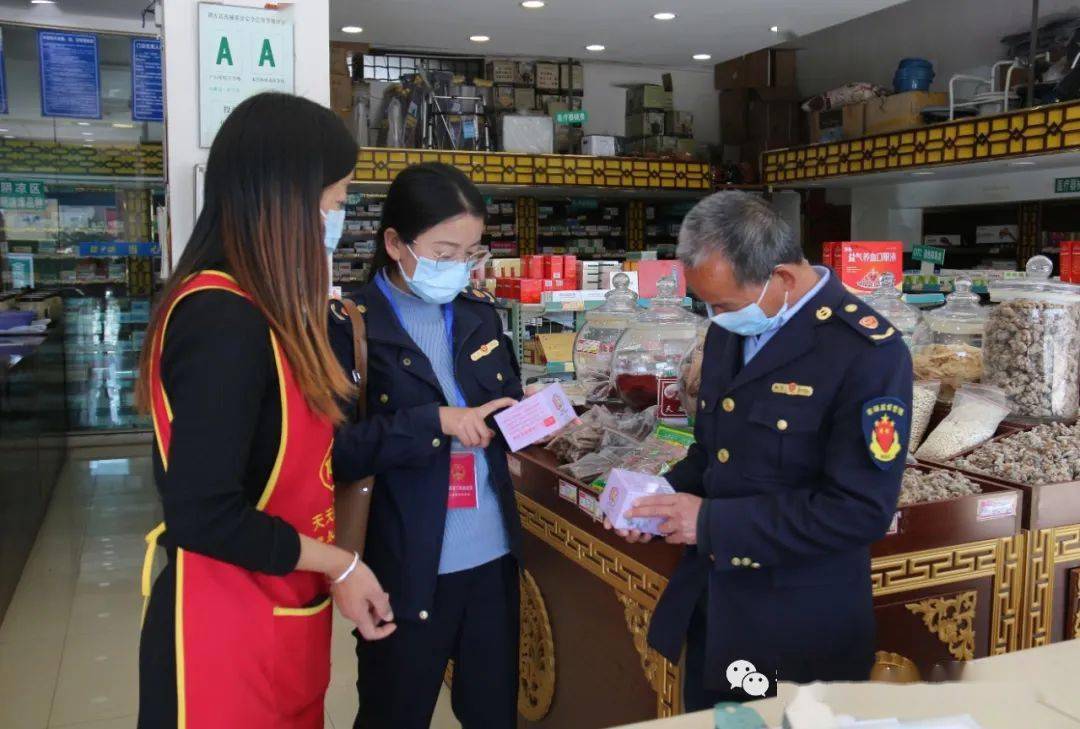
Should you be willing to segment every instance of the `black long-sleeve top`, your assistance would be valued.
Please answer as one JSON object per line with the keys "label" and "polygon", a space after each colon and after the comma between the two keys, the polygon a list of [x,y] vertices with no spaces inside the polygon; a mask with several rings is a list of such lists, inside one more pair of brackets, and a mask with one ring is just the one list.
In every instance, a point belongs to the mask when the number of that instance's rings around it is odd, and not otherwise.
{"label": "black long-sleeve top", "polygon": [[254,571],[282,575],[295,570],[301,547],[296,529],[283,520],[254,509],[271,473],[278,449],[281,429],[281,412],[277,373],[266,320],[254,304],[229,291],[205,291],[188,296],[175,307],[166,331],[161,369],[164,386],[174,415],[168,469],[164,469],[155,447],[155,479],[163,504],[167,532],[162,541],[169,549],[179,547]]}

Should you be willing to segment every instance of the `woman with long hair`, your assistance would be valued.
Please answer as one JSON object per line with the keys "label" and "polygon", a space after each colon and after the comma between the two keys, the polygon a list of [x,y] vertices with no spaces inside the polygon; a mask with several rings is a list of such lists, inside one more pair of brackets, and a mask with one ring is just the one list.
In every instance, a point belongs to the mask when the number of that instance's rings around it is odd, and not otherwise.
{"label": "woman with long hair", "polygon": [[[357,310],[365,319],[368,340],[367,423],[341,426],[335,441],[334,469],[345,482],[374,474],[375,478],[364,557],[392,598],[398,631],[377,643],[358,635],[358,729],[426,729],[430,723],[448,660],[454,660],[453,710],[466,729],[515,727],[518,665],[518,548],[521,533],[507,461],[508,446],[487,419],[522,396],[518,366],[490,294],[468,286],[471,272],[483,266],[489,255],[481,245],[485,207],[483,196],[461,171],[443,164],[427,163],[404,169],[392,183],[384,203],[373,278],[357,295]],[[331,315],[330,339],[344,367],[352,369],[351,322]],[[374,429],[370,423],[386,417],[397,418],[397,428]]]}
{"label": "woman with long hair", "polygon": [[[350,397],[351,385],[337,366],[328,341],[325,315],[329,284],[325,250],[335,244],[349,180],[358,149],[340,119],[312,101],[284,94],[261,94],[245,100],[226,118],[211,147],[205,178],[205,204],[150,323],[140,365],[138,401],[152,416],[155,434],[154,471],[165,520],[150,536],[143,591],[149,595],[141,637],[139,727],[209,729],[249,726],[308,729],[324,726],[323,700],[330,676],[331,600],[369,641],[394,632],[388,597],[358,555],[336,546],[331,459],[333,428],[343,420],[338,404]],[[165,546],[169,562],[149,590],[154,545]]]}

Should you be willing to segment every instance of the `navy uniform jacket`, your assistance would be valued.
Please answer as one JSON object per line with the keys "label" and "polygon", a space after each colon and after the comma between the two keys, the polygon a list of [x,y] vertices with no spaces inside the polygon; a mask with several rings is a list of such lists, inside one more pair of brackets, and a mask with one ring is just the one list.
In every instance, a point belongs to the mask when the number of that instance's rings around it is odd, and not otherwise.
{"label": "navy uniform jacket", "polygon": [[744,367],[743,338],[712,325],[707,336],[695,429],[696,443],[666,477],[676,490],[704,497],[696,546],[688,547],[654,613],[648,642],[670,660],[677,662],[694,605],[707,593],[705,686],[728,690],[725,674],[729,663],[739,659],[752,661],[759,672],[789,681],[865,679],[872,664],[875,641],[869,547],[886,533],[895,511],[906,455],[912,393],[912,366],[908,350],[891,324],[846,290],[833,276]]}
{"label": "navy uniform jacket", "polygon": [[[355,301],[366,322],[368,345],[367,420],[341,426],[336,434],[333,453],[334,479],[350,482],[374,474],[375,480],[364,558],[390,596],[396,619],[426,619],[432,609],[446,519],[451,438],[442,433],[437,409],[448,404],[428,359],[401,326],[387,300],[372,282],[358,291]],[[493,304],[494,298],[481,290],[467,289],[454,300],[453,354],[458,383],[470,408],[503,396],[522,398],[518,365]],[[512,550],[517,553],[520,542],[520,524],[506,457],[507,446],[495,427],[496,436],[486,450],[492,487],[497,495]],[[352,327],[339,302],[330,304],[330,342],[346,372],[353,372]]]}

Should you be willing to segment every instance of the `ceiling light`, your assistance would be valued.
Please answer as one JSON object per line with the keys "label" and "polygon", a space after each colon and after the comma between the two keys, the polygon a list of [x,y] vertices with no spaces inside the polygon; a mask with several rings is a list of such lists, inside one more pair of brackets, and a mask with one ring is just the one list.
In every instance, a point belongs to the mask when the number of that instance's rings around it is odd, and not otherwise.
{"label": "ceiling light", "polygon": [[1009,162],[1010,166],[1033,166],[1037,163],[1034,161],[1026,161],[1022,160],[1020,161]]}
{"label": "ceiling light", "polygon": [[779,26],[774,25],[770,27],[770,31],[774,33],[778,33],[780,29]]}
{"label": "ceiling light", "polygon": [[521,2],[521,6],[526,9],[539,9],[545,7],[546,2],[545,4],[544,0],[524,0]]}
{"label": "ceiling light", "polygon": [[55,4],[55,0],[31,0],[31,4],[36,5],[42,5]]}
{"label": "ceiling light", "polygon": [[0,128],[0,133],[5,133],[9,131],[8,129],[4,128]]}
{"label": "ceiling light", "polygon": [[711,59],[713,57],[709,54],[705,53],[693,54],[693,59],[699,61],[706,61]]}
{"label": "ceiling light", "polygon": [[4,135],[4,138],[7,139],[14,139],[17,138],[13,135]]}
{"label": "ceiling light", "polygon": [[599,44],[590,44],[585,47],[585,50],[592,52],[602,52],[607,48],[603,45]]}
{"label": "ceiling light", "polygon": [[88,131],[84,131],[80,133],[84,136],[92,136],[93,134],[93,132]]}
{"label": "ceiling light", "polygon": [[910,174],[913,176],[930,176],[935,173],[931,171],[917,171]]}
{"label": "ceiling light", "polygon": [[669,21],[674,19],[678,16],[672,12],[657,12],[652,16],[655,20],[664,21]]}
{"label": "ceiling light", "polygon": [[488,42],[490,39],[490,37],[485,35],[473,35],[468,39],[473,42],[480,43]]}
{"label": "ceiling light", "polygon": [[359,26],[348,25],[341,28],[341,32],[348,34],[358,34],[362,32],[363,28]]}
{"label": "ceiling light", "polygon": [[80,121],[76,123],[79,126],[90,126],[90,122],[82,121]]}
{"label": "ceiling light", "polygon": [[112,127],[119,129],[130,129],[134,128],[134,124],[130,123],[125,123],[117,122],[112,124]]}

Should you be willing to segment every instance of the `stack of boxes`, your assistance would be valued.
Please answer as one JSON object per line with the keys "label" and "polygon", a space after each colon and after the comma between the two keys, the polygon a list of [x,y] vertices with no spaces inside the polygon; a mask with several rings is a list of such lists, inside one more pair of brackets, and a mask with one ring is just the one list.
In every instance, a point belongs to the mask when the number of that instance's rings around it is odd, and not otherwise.
{"label": "stack of boxes", "polygon": [[500,298],[528,304],[542,303],[543,292],[578,290],[578,262],[575,255],[531,255],[516,259],[500,259],[491,263],[484,279],[477,284]]}
{"label": "stack of boxes", "polygon": [[[492,59],[487,62],[487,80],[493,84],[493,107],[497,115],[534,115],[538,112],[554,117],[559,111],[581,110],[582,106],[584,76],[582,64]],[[541,150],[546,152],[575,153],[580,145],[582,132],[580,126],[556,124],[551,149]],[[528,150],[508,149],[503,145],[504,151],[534,151]],[[501,119],[498,128],[504,129]]]}
{"label": "stack of boxes", "polygon": [[724,162],[749,163],[757,169],[762,151],[797,145],[803,142],[803,117],[799,104],[800,97],[796,85],[796,59],[794,50],[766,49],[717,64],[714,71],[714,85],[719,92],[720,122],[720,140],[724,148]]}
{"label": "stack of boxes", "polygon": [[1060,272],[1060,279],[1062,282],[1080,284],[1080,241],[1062,241],[1061,246],[1059,270]]}
{"label": "stack of boxes", "polygon": [[347,122],[351,122],[354,102],[353,76],[351,72],[354,56],[361,56],[369,50],[367,44],[342,42],[333,41],[330,45],[330,66],[331,108]]}
{"label": "stack of boxes", "polygon": [[625,134],[630,143],[630,149],[635,155],[694,154],[696,147],[693,138],[693,116],[691,112],[674,110],[670,75],[664,74],[664,84],[643,84],[630,87],[626,90],[626,111]]}

